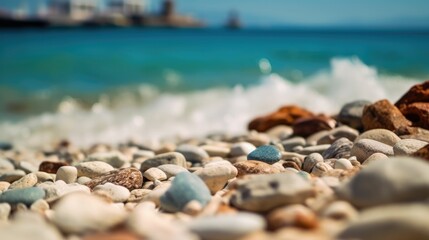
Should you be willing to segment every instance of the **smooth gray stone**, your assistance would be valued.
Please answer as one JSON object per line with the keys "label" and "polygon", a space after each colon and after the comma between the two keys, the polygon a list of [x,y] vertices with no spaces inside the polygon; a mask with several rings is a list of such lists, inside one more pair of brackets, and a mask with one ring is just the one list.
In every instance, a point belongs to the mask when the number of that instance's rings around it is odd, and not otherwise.
{"label": "smooth gray stone", "polygon": [[319,145],[306,147],[297,153],[301,154],[306,155],[313,153],[318,153],[323,154],[330,146],[330,144],[322,144],[324,145]]}
{"label": "smooth gray stone", "polygon": [[393,156],[393,147],[383,143],[370,139],[362,139],[356,142],[355,142],[350,152],[352,156],[356,156],[357,160],[362,163],[364,161],[370,156],[375,153],[382,153],[388,156]]}
{"label": "smooth gray stone", "polygon": [[185,157],[186,161],[189,161],[193,163],[201,163],[205,160],[209,158],[209,156],[206,151],[201,148],[200,147],[188,144],[185,144],[178,147],[177,147],[175,151],[181,153]]}
{"label": "smooth gray stone", "polygon": [[411,155],[416,152],[420,149],[429,144],[427,142],[414,139],[403,139],[399,141],[393,146],[394,156],[405,155]]}
{"label": "smooth gray stone", "polygon": [[160,201],[162,209],[171,212],[175,212],[182,211],[186,204],[193,200],[198,201],[201,205],[203,207],[210,201],[211,197],[210,191],[201,178],[198,177],[198,176],[188,172],[181,172],[176,175],[170,187],[161,197]]}
{"label": "smooth gray stone", "polygon": [[376,240],[420,240],[429,239],[429,230],[428,226],[429,218],[429,206],[426,204],[412,204],[408,205],[399,205],[383,206],[369,209],[362,212],[356,221],[354,221],[337,236],[337,239],[353,239]]}
{"label": "smooth gray stone", "polygon": [[360,208],[364,208],[396,203],[402,203],[420,201],[426,201],[429,197],[429,164],[422,160],[409,157],[393,157],[387,160],[376,161],[364,168],[362,170],[336,190],[338,197],[347,201]]}
{"label": "smooth gray stone", "polygon": [[0,202],[5,202],[11,204],[15,204],[22,203],[28,206],[29,206],[36,201],[45,197],[45,192],[42,188],[36,187],[29,187],[31,188],[14,189],[5,191],[5,192],[0,195]]}
{"label": "smooth gray stone", "polygon": [[140,169],[143,172],[152,167],[157,167],[161,165],[170,164],[172,164],[180,166],[185,168],[187,167],[186,162],[186,160],[182,153],[174,152],[168,152],[170,153],[159,154],[152,158],[150,158],[142,162]]}
{"label": "smooth gray stone", "polygon": [[395,133],[386,129],[373,129],[367,131],[363,133],[358,137],[356,138],[355,142],[356,142],[363,139],[369,139],[384,143],[390,146],[394,146],[400,139]]}
{"label": "smooth gray stone", "polygon": [[246,156],[251,152],[257,148],[252,144],[247,142],[239,142],[234,144],[231,147],[229,155],[232,157]]}
{"label": "smooth gray stone", "polygon": [[353,145],[351,141],[346,138],[340,138],[332,144],[329,148],[324,151],[322,155],[324,159],[337,158],[335,159],[344,158],[349,158],[350,156],[350,152]]}
{"label": "smooth gray stone", "polygon": [[17,180],[21,178],[27,174],[22,170],[14,170],[12,171],[0,171],[0,181],[5,181],[11,183],[12,183]]}
{"label": "smooth gray stone", "polygon": [[198,235],[203,239],[210,240],[233,240],[238,239],[253,232],[261,231],[265,229],[266,225],[264,218],[259,215],[250,213],[239,213],[237,214],[228,214],[197,218],[189,224],[189,229]]}
{"label": "smooth gray stone", "polygon": [[181,166],[172,164],[166,164],[156,167],[159,169],[164,172],[167,176],[167,178],[169,178],[177,175],[178,173],[183,172],[187,172],[189,171],[185,168]]}
{"label": "smooth gray stone", "polygon": [[0,158],[0,171],[12,171],[16,168],[15,167],[9,160],[4,158]]}
{"label": "smooth gray stone", "polygon": [[359,101],[354,101],[346,104],[342,107],[337,117],[337,120],[342,123],[346,124],[356,129],[362,129],[363,127],[361,119],[362,118],[363,110],[365,106],[371,104],[371,102],[364,100],[357,100]]}
{"label": "smooth gray stone", "polygon": [[295,137],[288,139],[281,142],[285,151],[289,151],[289,152],[293,150],[296,146],[305,146],[306,144],[306,140],[302,137]]}

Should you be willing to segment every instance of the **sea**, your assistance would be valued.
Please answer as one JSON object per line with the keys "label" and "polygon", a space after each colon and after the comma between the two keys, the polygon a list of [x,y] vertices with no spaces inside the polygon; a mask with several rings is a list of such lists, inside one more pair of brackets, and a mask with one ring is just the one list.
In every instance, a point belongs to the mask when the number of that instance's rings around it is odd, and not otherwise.
{"label": "sea", "polygon": [[429,79],[429,30],[325,29],[295,28],[230,30],[221,28],[197,29],[118,28],[58,28],[52,29],[0,30],[0,142],[8,142],[20,147],[42,148],[66,139],[78,146],[85,147],[97,143],[115,144],[133,141],[154,145],[174,139],[198,138],[209,134],[226,133],[232,135],[245,133],[248,122],[253,118],[273,111],[283,105],[296,104],[318,113],[335,114],[347,102],[363,99],[373,101],[386,98],[394,102],[412,85]]}

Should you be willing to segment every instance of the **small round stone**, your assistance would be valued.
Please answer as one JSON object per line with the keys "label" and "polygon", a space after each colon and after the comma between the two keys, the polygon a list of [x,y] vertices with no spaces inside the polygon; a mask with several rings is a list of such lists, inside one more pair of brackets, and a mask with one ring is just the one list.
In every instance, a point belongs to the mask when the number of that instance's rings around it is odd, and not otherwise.
{"label": "small round stone", "polygon": [[273,146],[269,145],[264,145],[255,149],[255,150],[248,154],[247,158],[249,159],[247,160],[255,160],[265,162],[269,164],[273,164],[281,159],[281,154],[279,150]]}
{"label": "small round stone", "polygon": [[334,168],[336,169],[340,169],[345,170],[353,169],[353,165],[352,164],[349,160],[344,158],[339,158],[341,159],[337,159],[334,164]]}
{"label": "small round stone", "polygon": [[110,183],[104,183],[106,184],[96,186],[94,189],[94,192],[104,192],[115,202],[125,202],[130,196],[130,191],[126,188],[122,186],[117,185]]}
{"label": "small round stone", "polygon": [[56,174],[56,180],[62,180],[66,183],[71,183],[76,182],[77,178],[78,171],[77,171],[76,167],[70,166],[63,166],[59,168]]}
{"label": "small round stone", "polygon": [[230,156],[233,157],[237,157],[245,155],[246,156],[251,152],[255,150],[256,148],[253,144],[246,142],[239,142],[232,145],[230,151]]}
{"label": "small round stone", "polygon": [[162,181],[167,179],[167,175],[161,170],[155,167],[151,167],[153,168],[150,168],[144,172],[143,176],[151,181],[159,180]]}

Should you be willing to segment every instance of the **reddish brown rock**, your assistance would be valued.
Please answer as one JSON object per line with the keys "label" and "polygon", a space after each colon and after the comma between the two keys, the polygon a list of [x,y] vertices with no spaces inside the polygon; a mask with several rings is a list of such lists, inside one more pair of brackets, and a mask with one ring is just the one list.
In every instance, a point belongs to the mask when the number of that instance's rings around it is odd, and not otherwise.
{"label": "reddish brown rock", "polygon": [[67,166],[68,164],[65,162],[59,162],[47,161],[43,161],[39,166],[39,171],[48,173],[52,173],[55,174],[59,168],[63,166]]}
{"label": "reddish brown rock", "polygon": [[416,103],[412,103],[407,105],[403,105],[401,109],[401,111],[406,118],[412,122],[412,126],[415,127],[419,127],[427,129],[429,129],[429,103],[417,102]]}
{"label": "reddish brown rock", "polygon": [[249,123],[248,128],[250,130],[255,130],[260,132],[264,132],[276,126],[281,125],[291,125],[298,119],[306,117],[311,117],[315,115],[313,113],[303,108],[292,105],[282,107],[275,112],[265,116],[255,118]]}
{"label": "reddish brown rock", "polygon": [[297,227],[307,229],[312,229],[318,227],[318,220],[315,214],[309,209],[301,205],[293,205],[284,207],[274,210],[267,215],[267,221],[269,230],[276,230],[285,227]]}
{"label": "reddish brown rock", "polygon": [[239,177],[250,174],[263,174],[280,173],[280,170],[276,168],[271,165],[264,162],[251,160],[240,162],[233,164],[236,169],[237,167],[238,173],[237,177]]}
{"label": "reddish brown rock", "polygon": [[421,158],[426,160],[429,161],[429,144],[420,149],[416,152],[413,155],[413,156]]}
{"label": "reddish brown rock", "polygon": [[399,110],[398,108],[391,104],[388,100],[384,99],[367,106],[364,109],[362,117],[362,121],[365,131],[373,129],[377,129],[380,128],[389,130],[394,131],[400,128],[405,128],[411,126],[411,122],[407,120]]}
{"label": "reddish brown rock", "polygon": [[404,94],[395,104],[402,112],[403,107],[416,102],[424,102],[429,103],[429,81],[425,81],[425,82],[416,85],[409,89],[409,91]]}
{"label": "reddish brown rock", "polygon": [[131,191],[135,189],[138,189],[142,187],[143,182],[143,178],[142,174],[138,169],[134,168],[124,168],[126,169],[115,170],[111,171],[106,174],[99,177],[97,177],[93,179],[89,182],[86,185],[92,189],[93,188],[98,185],[101,185],[107,183],[107,182],[122,186],[126,188]]}
{"label": "reddish brown rock", "polygon": [[293,125],[293,129],[294,135],[303,136],[303,137],[307,137],[315,133],[325,130],[331,130],[335,128],[336,122],[335,120],[331,118],[324,115],[320,115],[314,117],[302,118],[296,121]]}

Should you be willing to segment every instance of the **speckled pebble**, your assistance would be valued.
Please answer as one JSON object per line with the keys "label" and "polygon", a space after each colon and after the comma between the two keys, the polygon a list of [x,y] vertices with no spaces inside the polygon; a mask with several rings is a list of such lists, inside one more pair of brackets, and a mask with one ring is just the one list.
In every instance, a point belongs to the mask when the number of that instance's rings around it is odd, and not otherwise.
{"label": "speckled pebble", "polygon": [[104,183],[106,184],[96,186],[93,191],[95,193],[100,192],[104,192],[115,202],[125,202],[130,196],[130,191],[126,188],[122,186],[117,185],[110,183]]}
{"label": "speckled pebble", "polygon": [[27,188],[35,186],[38,181],[35,173],[31,173],[26,175],[20,179],[12,183],[9,187],[9,189],[14,189]]}
{"label": "speckled pebble", "polygon": [[273,146],[269,145],[264,145],[255,149],[255,150],[248,154],[247,159],[250,160],[255,160],[265,162],[269,164],[273,164],[281,159],[281,154],[279,150]]}

